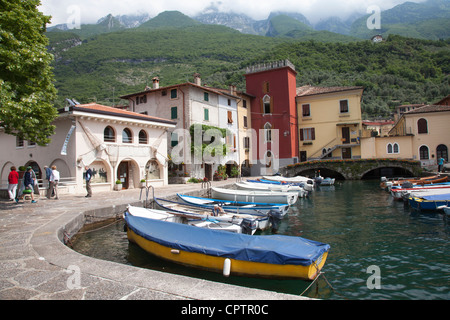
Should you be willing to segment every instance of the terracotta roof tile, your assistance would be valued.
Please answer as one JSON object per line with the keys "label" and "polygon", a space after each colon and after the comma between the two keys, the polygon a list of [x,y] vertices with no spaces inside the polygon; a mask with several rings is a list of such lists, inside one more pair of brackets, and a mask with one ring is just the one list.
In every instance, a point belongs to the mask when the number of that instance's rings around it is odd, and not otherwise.
{"label": "terracotta roof tile", "polygon": [[354,90],[359,89],[364,89],[364,88],[360,86],[346,87],[316,87],[307,85],[307,86],[298,87],[296,90],[297,94],[297,96],[305,96],[321,94],[339,92]]}
{"label": "terracotta roof tile", "polygon": [[122,109],[106,106],[101,105],[94,103],[89,104],[82,104],[71,107],[74,111],[83,111],[97,113],[123,117],[144,120],[176,125],[176,122],[165,119],[138,113]]}
{"label": "terracotta roof tile", "polygon": [[417,108],[413,110],[404,113],[407,114],[428,113],[433,112],[439,112],[450,111],[450,106],[442,105],[425,105],[425,106]]}

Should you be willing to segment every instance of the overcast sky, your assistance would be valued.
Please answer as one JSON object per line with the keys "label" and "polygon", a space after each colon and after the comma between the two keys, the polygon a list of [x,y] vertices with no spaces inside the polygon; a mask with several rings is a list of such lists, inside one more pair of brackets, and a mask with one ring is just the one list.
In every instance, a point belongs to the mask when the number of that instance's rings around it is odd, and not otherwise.
{"label": "overcast sky", "polygon": [[[367,8],[374,5],[386,10],[408,1],[404,0],[217,0],[131,0],[127,1],[119,0],[41,0],[40,10],[45,14],[53,16],[51,25],[66,23],[75,14],[79,14],[82,24],[95,23],[101,18],[109,14],[117,15],[147,13],[152,17],[164,11],[171,10],[177,10],[189,16],[194,16],[213,6],[224,12],[244,13],[254,19],[259,20],[266,19],[271,11],[285,11],[302,13],[314,24],[321,19],[333,16],[338,16],[345,19],[354,12],[367,14]],[[423,2],[426,0],[408,0],[412,2]]]}

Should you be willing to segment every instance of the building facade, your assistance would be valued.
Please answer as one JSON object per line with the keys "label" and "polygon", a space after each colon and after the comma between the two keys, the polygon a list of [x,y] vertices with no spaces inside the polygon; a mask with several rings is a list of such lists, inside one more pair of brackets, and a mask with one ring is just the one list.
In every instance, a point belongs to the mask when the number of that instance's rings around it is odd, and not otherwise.
{"label": "building facade", "polygon": [[361,100],[363,92],[363,87],[322,87],[302,86],[297,89],[297,95],[296,99],[299,121],[299,139],[300,161],[315,160],[327,158],[340,159],[354,159],[361,158],[360,139],[362,129]]}
{"label": "building facade", "polygon": [[154,187],[168,184],[167,131],[176,125],[172,121],[96,104],[77,105],[73,103],[62,110],[54,123],[56,127],[55,133],[51,138],[51,143],[43,147],[10,135],[0,131],[1,145],[11,152],[2,152],[0,159],[0,164],[2,188],[6,185],[10,167],[32,166],[39,180],[41,189],[46,189],[44,166],[56,166],[61,176],[60,186],[61,192],[80,193],[85,193],[85,182],[84,178],[85,166],[89,166],[95,173],[91,184],[94,191],[108,191],[113,190],[117,180],[121,181],[124,188],[138,188],[142,179],[148,180]]}
{"label": "building facade", "polygon": [[170,119],[176,122],[175,128],[171,129],[168,142],[169,148],[168,152],[172,160],[171,175],[188,176],[200,179],[207,178],[212,180],[215,173],[220,166],[226,166],[229,173],[232,167],[240,165],[239,153],[238,124],[237,105],[239,98],[231,93],[202,85],[200,75],[194,73],[194,81],[176,85],[160,87],[158,78],[153,78],[153,87],[141,92],[120,97],[129,101],[129,108],[136,112]]}

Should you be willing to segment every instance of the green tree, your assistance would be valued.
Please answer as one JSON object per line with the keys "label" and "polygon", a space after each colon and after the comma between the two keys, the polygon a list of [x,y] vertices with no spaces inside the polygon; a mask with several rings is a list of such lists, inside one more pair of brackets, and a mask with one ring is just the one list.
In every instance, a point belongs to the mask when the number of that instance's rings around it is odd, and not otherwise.
{"label": "green tree", "polygon": [[47,50],[48,40],[44,34],[46,30],[46,24],[50,22],[50,17],[43,15],[37,8],[41,2],[37,0],[0,0],[0,125],[5,128],[5,132],[35,142],[40,145],[44,145],[50,142],[49,138],[54,132],[55,127],[51,124],[57,115],[57,110],[52,106],[56,96],[56,90],[53,84],[53,75],[51,65],[53,57]]}

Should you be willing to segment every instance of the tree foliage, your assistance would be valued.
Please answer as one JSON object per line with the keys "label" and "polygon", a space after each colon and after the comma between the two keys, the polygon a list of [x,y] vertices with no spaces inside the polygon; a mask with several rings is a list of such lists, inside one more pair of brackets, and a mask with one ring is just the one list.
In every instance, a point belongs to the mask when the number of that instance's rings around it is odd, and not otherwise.
{"label": "tree foliage", "polygon": [[37,0],[22,1],[18,0],[0,0],[0,122],[6,133],[22,137],[23,139],[28,140],[44,145],[49,142],[49,138],[54,132],[54,127],[50,123],[55,119],[57,112],[53,105],[56,95],[56,90],[53,84],[53,77],[51,65],[53,57],[47,50],[48,40],[45,35],[46,25],[51,18],[43,15],[37,8],[41,2]]}

